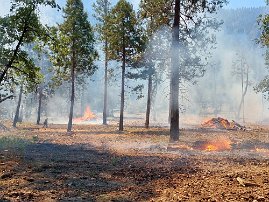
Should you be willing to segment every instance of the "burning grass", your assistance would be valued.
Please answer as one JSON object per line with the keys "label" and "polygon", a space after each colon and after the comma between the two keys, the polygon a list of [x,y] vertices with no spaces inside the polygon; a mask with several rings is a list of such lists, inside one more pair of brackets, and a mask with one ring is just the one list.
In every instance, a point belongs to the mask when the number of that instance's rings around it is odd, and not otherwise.
{"label": "burning grass", "polygon": [[194,147],[194,148],[198,150],[209,151],[222,151],[231,150],[232,148],[231,144],[232,144],[231,140],[225,137],[219,137],[217,138],[212,140],[208,140],[200,141],[195,142]]}
{"label": "burning grass", "polygon": [[188,151],[198,151],[213,152],[230,151],[232,148],[232,142],[229,138],[222,136],[220,137],[215,137],[211,139],[203,140],[198,140],[193,143],[191,144],[193,145],[185,145],[181,143],[175,144],[170,144],[167,149],[169,150],[167,151],[179,151],[183,150]]}

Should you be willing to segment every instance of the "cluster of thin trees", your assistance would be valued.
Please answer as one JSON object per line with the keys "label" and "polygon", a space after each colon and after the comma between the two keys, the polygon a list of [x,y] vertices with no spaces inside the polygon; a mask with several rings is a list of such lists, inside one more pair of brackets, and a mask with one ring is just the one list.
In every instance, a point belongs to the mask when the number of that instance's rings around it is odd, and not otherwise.
{"label": "cluster of thin trees", "polygon": [[[124,111],[125,83],[126,79],[143,79],[148,81],[147,92],[147,108],[145,125],[148,129],[152,98],[157,71],[156,66],[164,63],[148,56],[148,52],[158,52],[158,45],[151,43],[154,39],[156,32],[164,26],[169,27],[168,36],[165,43],[169,47],[166,62],[169,66],[170,88],[170,107],[169,111],[170,129],[170,141],[177,141],[179,137],[179,84],[184,80],[189,81],[198,76],[202,76],[208,55],[206,50],[214,44],[214,38],[209,29],[216,30],[220,25],[218,20],[206,15],[215,12],[225,4],[226,0],[141,0],[138,11],[134,10],[132,4],[126,0],[119,0],[113,7],[109,0],[96,0],[93,6],[97,24],[94,28],[88,20],[88,15],[81,0],[67,0],[66,5],[62,10],[63,16],[63,22],[52,27],[42,25],[39,18],[40,6],[50,6],[60,11],[60,6],[53,0],[12,0],[10,12],[7,16],[0,18],[0,43],[1,47],[0,62],[0,102],[5,101],[13,96],[14,86],[20,86],[21,91],[37,91],[41,100],[45,89],[59,86],[65,81],[69,81],[71,85],[71,91],[69,117],[67,131],[71,133],[75,98],[76,83],[81,83],[98,69],[94,62],[99,59],[95,44],[101,42],[105,58],[104,67],[104,97],[103,124],[107,124],[108,98],[108,61],[117,61],[121,63],[121,100],[119,130],[124,131]],[[35,61],[39,59],[43,53],[48,57],[53,73],[48,77]],[[36,58],[31,57],[30,51],[38,52]],[[136,68],[136,73],[131,73],[127,70],[131,68]],[[39,115],[37,121],[38,125],[40,121],[40,104],[39,106]],[[14,127],[19,119],[15,116]]]}

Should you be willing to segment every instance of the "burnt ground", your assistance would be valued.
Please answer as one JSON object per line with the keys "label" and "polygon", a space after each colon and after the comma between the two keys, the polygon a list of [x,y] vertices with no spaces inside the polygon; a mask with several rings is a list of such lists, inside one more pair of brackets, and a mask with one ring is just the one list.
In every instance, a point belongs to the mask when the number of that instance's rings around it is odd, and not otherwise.
{"label": "burnt ground", "polygon": [[[92,125],[74,126],[74,134],[66,134],[65,125],[51,125],[47,130],[31,124],[20,124],[18,128],[0,132],[0,201],[40,201],[44,202],[55,201],[253,201],[269,201],[269,129],[255,128],[249,131],[224,131],[200,129],[181,130],[180,142],[177,149],[168,150],[168,128],[152,128],[147,130],[140,127],[128,126],[122,134],[118,132],[116,126],[102,126]],[[224,141],[223,137],[231,141],[231,150],[223,151],[204,151],[190,149],[198,142],[220,138],[219,141]],[[240,184],[238,179],[244,180]]]}

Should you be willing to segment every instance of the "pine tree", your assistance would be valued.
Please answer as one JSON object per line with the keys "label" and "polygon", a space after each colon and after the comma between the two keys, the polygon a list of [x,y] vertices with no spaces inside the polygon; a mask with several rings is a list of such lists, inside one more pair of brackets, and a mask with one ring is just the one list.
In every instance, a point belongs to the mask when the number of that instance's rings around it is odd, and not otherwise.
{"label": "pine tree", "polygon": [[125,89],[124,87],[125,83],[126,65],[131,63],[134,55],[138,52],[142,42],[141,35],[141,30],[139,26],[135,11],[133,9],[132,5],[125,0],[119,0],[115,7],[113,7],[107,18],[107,26],[106,31],[107,29],[108,49],[108,58],[112,60],[122,61],[121,96],[120,116],[119,129],[121,131],[123,131],[123,123],[124,101],[124,97]]}
{"label": "pine tree", "polygon": [[[145,23],[147,36],[146,41],[147,46],[142,55],[142,64],[145,70],[141,72],[140,78],[144,79],[145,74],[148,81],[147,90],[147,97],[146,114],[145,127],[149,129],[150,116],[154,95],[156,93],[157,87],[160,81],[158,70],[157,71],[156,67],[158,63],[163,62],[159,60],[162,56],[162,60],[165,56],[163,55],[164,45],[160,46],[159,44],[165,44],[167,39],[166,37],[155,36],[156,33],[161,26],[169,25],[170,19],[172,15],[172,10],[171,8],[172,4],[172,0],[166,1],[168,0],[160,0],[156,1],[142,0],[140,4],[140,8],[139,13],[140,19]],[[155,44],[157,40],[160,43]]]}
{"label": "pine tree", "polygon": [[99,35],[99,40],[104,43],[103,49],[105,56],[105,67],[104,86],[104,96],[103,115],[103,125],[106,125],[107,123],[107,115],[108,109],[107,105],[108,101],[108,91],[107,93],[108,87],[108,40],[107,33],[106,29],[107,25],[106,26],[108,14],[110,11],[110,1],[108,0],[97,0],[95,4],[94,5],[95,10],[95,14],[94,16],[98,22],[96,27]]}
{"label": "pine tree", "polygon": [[69,80],[71,83],[71,93],[70,104],[69,119],[68,123],[67,132],[72,132],[72,127],[73,111],[75,99],[75,86],[76,78],[80,77],[82,79],[93,74],[97,67],[94,65],[94,61],[97,57],[97,53],[94,48],[94,44],[95,40],[91,24],[89,23],[87,14],[84,10],[83,4],[81,0],[68,0],[66,5],[63,10],[64,14],[64,22],[60,24],[58,28],[53,28],[54,34],[54,40],[50,45],[52,52],[52,61],[55,66],[58,67],[58,78],[60,74],[62,79]]}
{"label": "pine tree", "polygon": [[203,75],[203,69],[198,68],[204,65],[198,64],[202,61],[200,57],[196,55],[198,49],[206,49],[206,47],[214,41],[210,36],[206,36],[207,27],[216,28],[220,25],[216,21],[208,19],[199,13],[208,12],[213,13],[227,1],[225,0],[213,0],[209,1],[203,0],[143,0],[141,5],[142,11],[142,17],[148,20],[148,27],[152,30],[157,30],[164,25],[170,26],[172,32],[171,52],[170,56],[171,60],[170,77],[170,107],[169,111],[170,129],[170,140],[175,141],[179,140],[179,100],[178,102],[180,80],[190,80],[196,77],[200,71]]}
{"label": "pine tree", "polygon": [[[36,94],[38,97],[38,104],[37,117],[36,124],[39,125],[41,121],[41,117],[42,111],[44,111],[47,99],[49,95],[51,95],[58,86],[56,85],[52,85],[54,84],[51,80],[51,79],[53,76],[53,72],[50,71],[51,67],[51,64],[49,60],[48,55],[45,54],[35,58],[35,62],[40,66],[42,75],[43,75],[43,79],[41,83],[38,86],[36,90]],[[35,54],[34,52],[33,55]]]}

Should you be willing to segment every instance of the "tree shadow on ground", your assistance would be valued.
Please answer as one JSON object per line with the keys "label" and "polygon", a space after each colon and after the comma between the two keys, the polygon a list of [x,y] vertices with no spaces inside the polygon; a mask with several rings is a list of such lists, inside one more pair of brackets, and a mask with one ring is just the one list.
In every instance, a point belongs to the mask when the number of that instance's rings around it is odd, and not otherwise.
{"label": "tree shadow on ground", "polygon": [[114,154],[107,151],[103,151],[92,149],[86,149],[76,145],[63,145],[48,143],[29,144],[25,149],[23,156],[10,169],[10,176],[0,179],[1,185],[1,195],[0,201],[9,200],[30,201],[47,201],[51,200],[60,201],[142,201],[159,196],[155,188],[155,182],[161,179],[170,179],[173,174],[178,174],[191,175],[199,171],[197,167],[192,165],[187,158],[179,158],[175,160],[163,157],[146,155],[144,156],[127,156]]}

